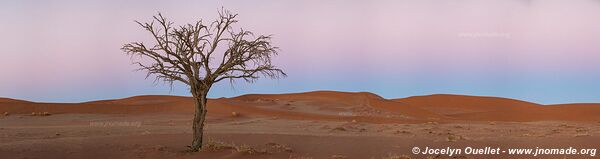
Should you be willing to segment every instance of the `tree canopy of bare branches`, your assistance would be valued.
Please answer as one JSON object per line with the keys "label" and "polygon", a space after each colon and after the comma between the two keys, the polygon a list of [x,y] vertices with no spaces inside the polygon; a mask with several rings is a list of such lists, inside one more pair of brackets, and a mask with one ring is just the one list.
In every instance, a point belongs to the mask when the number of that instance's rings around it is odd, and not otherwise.
{"label": "tree canopy of bare branches", "polygon": [[[124,45],[121,50],[130,55],[140,70],[147,72],[147,77],[155,77],[157,81],[166,81],[172,86],[173,82],[181,82],[189,86],[190,91],[196,102],[196,108],[193,125],[194,139],[190,148],[196,152],[202,145],[202,133],[206,111],[207,94],[214,83],[226,80],[232,82],[236,79],[242,79],[248,82],[253,82],[260,77],[279,78],[287,76],[284,72],[272,64],[271,58],[278,54],[278,48],[272,45],[272,35],[257,35],[241,28],[237,29],[232,26],[237,23],[237,14],[233,14],[223,9],[218,12],[217,20],[205,25],[202,20],[193,23],[175,27],[174,23],[170,21],[161,14],[154,16],[151,22],[134,21],[153,36],[152,44],[140,42],[132,42]],[[134,60],[139,56],[139,60]]]}

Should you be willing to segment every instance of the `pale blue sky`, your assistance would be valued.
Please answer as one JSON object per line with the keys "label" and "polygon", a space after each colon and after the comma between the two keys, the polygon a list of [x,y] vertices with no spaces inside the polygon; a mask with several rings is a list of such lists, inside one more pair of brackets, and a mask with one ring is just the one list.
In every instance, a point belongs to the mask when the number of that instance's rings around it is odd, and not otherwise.
{"label": "pale blue sky", "polygon": [[159,11],[179,24],[192,22],[200,17],[208,21],[215,18],[217,9],[224,7],[240,14],[240,26],[260,34],[274,34],[274,41],[282,50],[275,63],[285,69],[290,77],[279,80],[261,80],[254,84],[237,83],[233,88],[227,83],[219,83],[211,91],[210,97],[229,97],[249,93],[283,93],[322,90],[353,91],[369,91],[387,98],[397,98],[418,95],[444,93],[507,97],[541,103],[600,102],[600,59],[600,0],[492,0],[488,1],[470,0],[439,1],[435,0],[381,1],[336,0],[332,1],[288,1],[270,0],[248,1],[83,1],[67,0],[45,1],[20,0],[16,1],[0,1],[0,55],[0,75],[0,97],[52,102],[76,102],[151,94],[189,95],[185,87],[178,85],[170,91],[168,86],[144,79],[144,72],[134,72],[135,67],[119,49],[124,43],[135,41],[152,41],[132,20],[147,21]]}

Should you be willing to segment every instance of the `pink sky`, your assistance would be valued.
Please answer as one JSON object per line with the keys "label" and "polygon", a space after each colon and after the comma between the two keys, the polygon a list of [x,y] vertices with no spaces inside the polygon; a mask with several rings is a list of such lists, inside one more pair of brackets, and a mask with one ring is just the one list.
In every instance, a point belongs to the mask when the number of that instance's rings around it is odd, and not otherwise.
{"label": "pink sky", "polygon": [[154,86],[151,80],[144,80],[143,72],[132,72],[135,68],[119,49],[126,42],[151,40],[132,20],[146,21],[159,11],[179,24],[188,23],[201,18],[212,20],[221,6],[240,14],[240,26],[260,34],[275,34],[275,43],[283,49],[274,62],[287,70],[291,77],[277,81],[265,80],[254,85],[241,84],[233,90],[226,84],[219,85],[212,93],[213,97],[232,96],[247,93],[279,93],[327,89],[347,91],[370,91],[388,97],[399,97],[437,93],[449,93],[503,96],[545,103],[578,102],[600,102],[600,84],[591,81],[600,80],[600,20],[600,1],[586,0],[494,0],[490,1],[468,0],[442,1],[279,1],[275,0],[203,2],[195,1],[86,1],[0,1],[0,36],[0,48],[2,56],[0,60],[0,96],[43,101],[67,101],[71,102],[146,94],[165,94],[188,95],[184,88],[177,88],[171,92],[163,85]]}

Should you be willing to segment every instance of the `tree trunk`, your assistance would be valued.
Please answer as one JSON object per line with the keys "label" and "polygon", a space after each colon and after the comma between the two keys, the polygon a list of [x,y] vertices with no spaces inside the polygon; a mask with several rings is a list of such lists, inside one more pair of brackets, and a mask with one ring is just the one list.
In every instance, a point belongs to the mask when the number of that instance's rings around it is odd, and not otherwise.
{"label": "tree trunk", "polygon": [[206,106],[207,100],[206,95],[207,97],[207,93],[202,92],[204,93],[198,93],[198,94],[194,96],[195,102],[195,107],[196,105],[195,112],[193,122],[193,141],[191,146],[190,147],[192,151],[197,151],[202,147],[203,139],[203,131],[205,118],[207,111]]}

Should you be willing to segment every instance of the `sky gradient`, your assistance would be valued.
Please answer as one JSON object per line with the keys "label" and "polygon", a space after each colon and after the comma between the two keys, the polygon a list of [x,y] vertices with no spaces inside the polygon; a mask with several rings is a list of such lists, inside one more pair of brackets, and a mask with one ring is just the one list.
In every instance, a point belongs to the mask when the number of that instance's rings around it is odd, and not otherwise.
{"label": "sky gradient", "polygon": [[278,0],[201,2],[197,1],[77,1],[64,0],[48,1],[20,0],[16,1],[0,1],[0,69],[0,97],[6,97],[46,102],[77,102],[152,94],[190,95],[185,87],[179,84],[171,90],[167,85],[145,78],[145,72],[135,72],[130,60],[119,48],[126,43],[134,41],[152,42],[150,38],[133,20],[148,21],[159,11],[179,25],[202,19],[212,21],[221,6],[239,14],[238,26],[261,34],[273,34],[275,44],[281,48],[280,55],[274,59],[275,64],[284,69],[290,77],[278,80],[262,79],[252,85],[239,81],[232,86],[226,82],[217,84],[210,92],[210,97],[228,97],[251,93],[283,93],[322,90],[353,91],[368,91],[390,98],[443,93],[506,97],[546,104],[563,103],[600,102],[600,0],[468,0],[436,1],[432,0],[380,1],[282,1]]}

